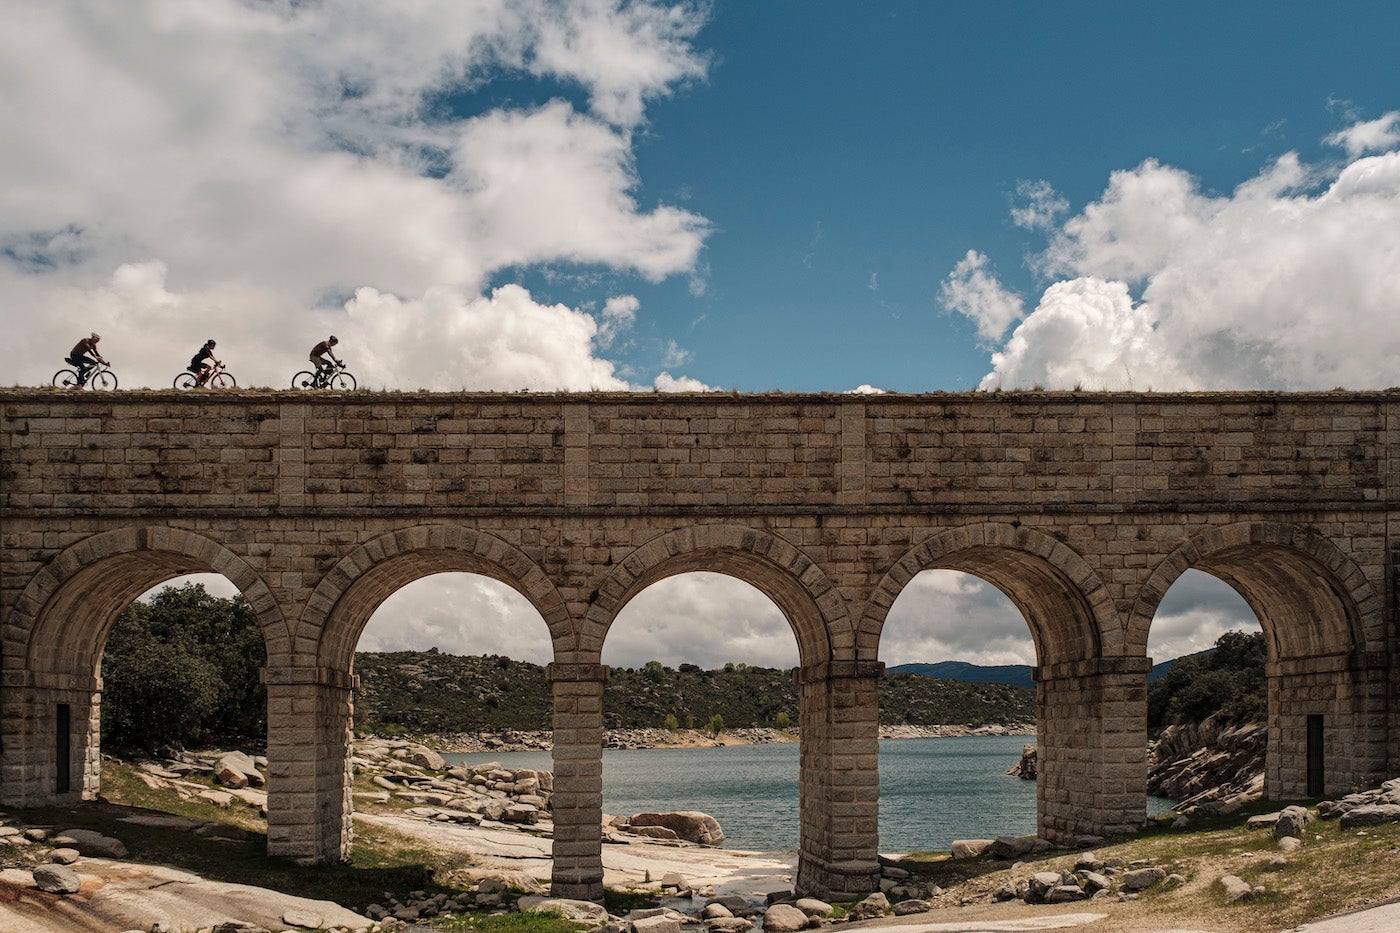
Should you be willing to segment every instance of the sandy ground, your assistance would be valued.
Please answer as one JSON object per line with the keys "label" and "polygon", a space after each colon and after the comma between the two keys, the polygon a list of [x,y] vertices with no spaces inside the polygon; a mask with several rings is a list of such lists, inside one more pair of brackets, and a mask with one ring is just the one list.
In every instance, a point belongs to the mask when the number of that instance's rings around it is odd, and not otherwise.
{"label": "sandy ground", "polygon": [[[694,846],[679,846],[640,841],[620,840],[603,846],[604,882],[607,886],[623,887],[661,879],[668,872],[678,872],[695,888],[713,888],[717,894],[738,894],[760,900],[770,891],[790,890],[795,882],[796,855]],[[395,830],[439,848],[473,853],[481,869],[522,872],[547,886],[551,871],[550,837],[517,831],[432,822],[406,816],[358,813],[355,820]]]}

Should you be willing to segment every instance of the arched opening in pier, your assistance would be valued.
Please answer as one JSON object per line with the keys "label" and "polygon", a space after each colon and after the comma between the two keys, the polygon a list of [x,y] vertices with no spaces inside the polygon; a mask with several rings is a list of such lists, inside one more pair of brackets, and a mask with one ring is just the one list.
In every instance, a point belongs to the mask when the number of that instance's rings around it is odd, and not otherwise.
{"label": "arched opening in pier", "polygon": [[[1155,647],[1171,634],[1170,598],[1181,581],[1192,587],[1190,570],[1210,575],[1231,588],[1258,623],[1260,633],[1230,639],[1200,664],[1206,673],[1197,675],[1174,711],[1168,705],[1165,716],[1193,719],[1217,701],[1231,704],[1245,718],[1263,717],[1268,723],[1262,794],[1272,798],[1320,797],[1383,779],[1386,765],[1385,737],[1368,726],[1383,710],[1385,674],[1369,665],[1367,652],[1384,643],[1383,612],[1370,582],[1347,555],[1315,529],[1270,523],[1246,523],[1206,532],[1163,561],[1148,583],[1131,620],[1132,636]],[[1245,699],[1236,696],[1247,679],[1219,668],[1238,663],[1240,653],[1247,653],[1257,683],[1262,665],[1267,699],[1261,700],[1257,687]],[[1154,716],[1165,702],[1159,689]]]}
{"label": "arched opening in pier", "polygon": [[[1130,708],[1134,675],[1128,666],[1105,658],[1104,640],[1121,639],[1106,590],[1092,568],[1059,538],[1017,523],[990,523],[944,530],[910,548],[877,584],[862,622],[862,639],[885,658],[884,639],[892,610],[923,571],[942,570],[971,575],[1004,595],[1015,614],[1000,606],[998,624],[1007,634],[1016,631],[1016,615],[1027,628],[1034,648],[1036,745],[1035,834],[1052,841],[1102,835],[1126,830],[1142,821],[1141,790],[1133,797],[1131,773],[1141,765],[1142,750],[1127,749],[1119,732],[1141,728],[1121,712]],[[985,620],[971,627],[976,639],[997,628]],[[1014,738],[1006,769],[1020,757]],[[978,838],[985,838],[994,830],[988,826]],[[969,587],[965,577],[955,586]],[[935,798],[931,807],[946,806]]]}
{"label": "arched opening in pier", "polygon": [[880,839],[883,853],[948,849],[954,841],[1036,833],[1037,808],[1034,759],[1027,758],[1022,776],[1023,753],[1036,745],[1035,643],[1024,615],[1004,592],[983,578],[953,569],[922,570],[906,585],[890,609],[881,632],[881,654],[886,666],[881,686]]}
{"label": "arched opening in pier", "polygon": [[[266,743],[265,709],[258,675],[273,644],[285,647],[285,628],[264,583],[243,562],[206,537],[174,529],[132,528],[90,536],[54,558],[29,583],[6,627],[6,641],[19,646],[1,658],[8,676],[1,726],[7,758],[25,766],[5,770],[2,799],[14,805],[44,805],[94,799],[103,785],[104,750],[158,758],[159,768],[140,772],[144,783],[188,797],[213,778],[212,761],[184,751],[217,745],[247,748],[251,759]],[[258,787],[266,783],[266,761],[257,769],[246,759],[245,779],[218,791],[247,792],[245,803],[261,809]],[[106,788],[107,798],[117,800],[138,782],[134,774]]]}
{"label": "arched opening in pier", "polygon": [[[463,823],[486,821],[532,825],[549,822],[550,762],[548,747],[551,707],[544,667],[552,657],[552,634],[564,626],[562,603],[536,566],[501,542],[465,529],[434,526],[391,533],[366,545],[324,578],[305,621],[320,632],[314,685],[294,672],[279,691],[293,701],[314,699],[318,713],[314,720],[280,719],[274,702],[270,726],[271,742],[318,748],[314,774],[303,793],[278,802],[289,824],[309,807],[319,814],[320,859],[344,858],[351,847],[350,811],[398,813],[415,804],[421,818]],[[467,756],[487,749],[492,756],[533,748],[531,761],[502,762],[489,780],[476,781]],[[351,728],[359,767],[351,768]],[[548,855],[547,840],[538,844],[541,856]],[[272,835],[269,848],[276,852],[280,840]]]}
{"label": "arched opening in pier", "polygon": [[601,658],[612,669],[604,697],[604,813],[631,829],[608,828],[604,831],[665,835],[680,827],[630,825],[631,818],[641,813],[699,811],[715,818],[726,837],[726,847],[768,850],[796,850],[799,840],[799,696],[793,672],[800,659],[794,631],[776,602],[750,581],[723,573],[694,571],[664,577],[639,590],[622,608],[609,628]]}

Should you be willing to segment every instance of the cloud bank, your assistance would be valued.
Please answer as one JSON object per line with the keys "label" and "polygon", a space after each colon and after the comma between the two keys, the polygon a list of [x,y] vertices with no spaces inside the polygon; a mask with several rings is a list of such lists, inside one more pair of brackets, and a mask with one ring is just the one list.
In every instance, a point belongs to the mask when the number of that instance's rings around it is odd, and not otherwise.
{"label": "cloud bank", "polygon": [[946,277],[942,303],[974,321],[984,341],[1002,341],[980,386],[985,389],[1029,387],[1139,390],[1383,388],[1399,384],[1400,329],[1393,326],[1400,293],[1400,111],[1336,132],[1326,141],[1344,150],[1347,157],[1333,164],[1306,166],[1294,152],[1284,155],[1224,196],[1208,193],[1186,171],[1151,160],[1112,175],[1104,192],[1078,213],[1059,221],[1065,204],[1044,184],[1024,189],[1029,206],[1012,210],[1014,221],[1050,234],[1046,248],[1031,259],[1034,269],[1053,280],[1028,314],[1019,313],[1020,299],[989,272],[986,257],[971,251]]}
{"label": "cloud bank", "polygon": [[[498,272],[548,263],[579,264],[651,281],[694,272],[711,225],[704,217],[669,204],[641,204],[632,143],[649,103],[705,76],[709,62],[692,44],[705,19],[701,6],[611,0],[426,0],[408,5],[342,0],[321,3],[139,0],[108,6],[59,1],[8,5],[0,43],[0,117],[7,130],[0,158],[0,318],[17,337],[0,348],[0,369],[21,382],[44,380],[76,337],[96,328],[128,385],[167,385],[175,369],[210,335],[244,383],[284,385],[312,343],[333,331],[370,385],[452,388],[575,388],[636,387],[616,377],[600,354],[638,312],[635,298],[619,293],[607,305],[634,303],[631,319],[604,313],[601,342],[582,311],[535,303],[522,289],[487,289]],[[483,365],[471,346],[444,354],[423,352],[432,331],[517,351],[504,366]],[[515,335],[525,324],[550,326],[537,360]],[[509,104],[486,92],[499,81],[513,81]],[[522,318],[490,326],[480,319],[493,313]]]}

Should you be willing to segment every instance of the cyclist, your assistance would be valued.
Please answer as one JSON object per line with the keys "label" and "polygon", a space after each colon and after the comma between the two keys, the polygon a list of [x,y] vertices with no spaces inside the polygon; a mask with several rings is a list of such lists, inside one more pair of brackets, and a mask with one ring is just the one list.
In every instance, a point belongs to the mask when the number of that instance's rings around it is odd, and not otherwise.
{"label": "cyclist", "polygon": [[213,352],[217,342],[210,338],[193,357],[187,369],[196,375],[196,386],[203,386],[210,375],[215,364],[222,364],[219,360],[214,357]]}
{"label": "cyclist", "polygon": [[82,339],[76,343],[65,362],[77,367],[78,387],[84,385],[89,371],[98,364],[106,365],[107,361],[97,352],[97,344],[101,339],[98,333],[92,332],[88,338]]}
{"label": "cyclist", "polygon": [[[324,386],[336,365],[344,365],[342,361],[336,358],[332,348],[338,344],[338,339],[333,335],[316,344],[310,351],[309,359],[316,367],[316,374],[315,381],[318,386]],[[326,360],[325,355],[329,355],[334,364]]]}

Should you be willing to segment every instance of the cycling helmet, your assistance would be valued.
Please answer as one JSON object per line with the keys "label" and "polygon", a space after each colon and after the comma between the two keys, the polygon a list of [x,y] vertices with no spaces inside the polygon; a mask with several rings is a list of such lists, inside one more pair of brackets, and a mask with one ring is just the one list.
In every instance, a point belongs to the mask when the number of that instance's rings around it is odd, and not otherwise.
{"label": "cycling helmet", "polygon": [[334,345],[338,344],[338,339],[333,335],[328,338],[328,345]]}
{"label": "cycling helmet", "polygon": [[90,335],[90,339],[95,340],[100,340],[100,335],[93,331]]}
{"label": "cycling helmet", "polygon": [[206,341],[205,346],[211,348],[216,346],[216,342],[211,338]]}

